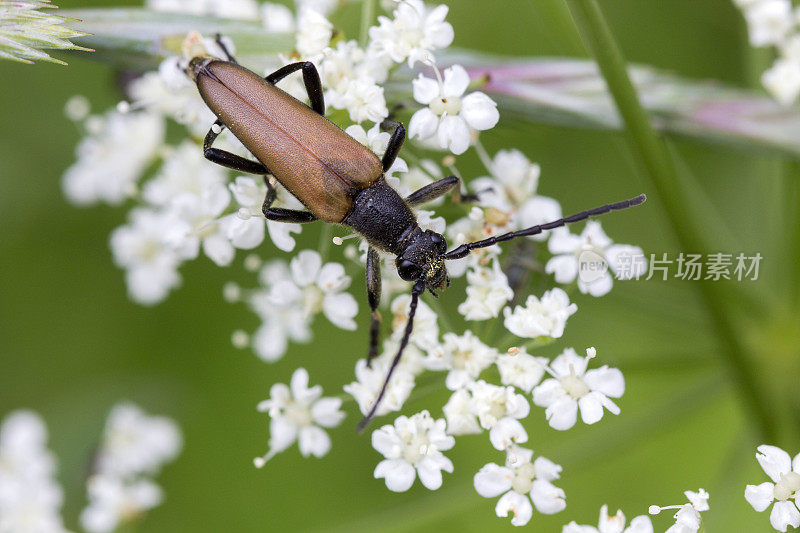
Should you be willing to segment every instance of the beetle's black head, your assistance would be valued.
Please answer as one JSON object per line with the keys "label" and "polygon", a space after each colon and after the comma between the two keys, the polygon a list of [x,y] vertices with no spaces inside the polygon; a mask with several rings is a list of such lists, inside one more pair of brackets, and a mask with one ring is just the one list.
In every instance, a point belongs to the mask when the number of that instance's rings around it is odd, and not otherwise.
{"label": "beetle's black head", "polygon": [[443,235],[429,230],[417,232],[410,237],[408,245],[402,253],[397,256],[396,263],[398,273],[403,280],[415,282],[424,279],[426,288],[436,296],[436,291],[440,291],[448,287],[450,282],[442,255],[446,252],[447,243]]}

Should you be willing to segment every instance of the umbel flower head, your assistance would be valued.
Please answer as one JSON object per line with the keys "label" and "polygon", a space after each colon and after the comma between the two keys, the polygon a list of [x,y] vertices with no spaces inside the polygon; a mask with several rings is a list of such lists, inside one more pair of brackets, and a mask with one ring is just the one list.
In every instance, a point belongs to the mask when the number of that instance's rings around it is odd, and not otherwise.
{"label": "umbel flower head", "polygon": [[622,397],[625,387],[623,374],[617,369],[605,365],[598,369],[587,370],[588,362],[596,356],[596,350],[592,348],[587,349],[585,358],[580,358],[573,349],[567,347],[545,370],[552,376],[533,389],[533,404],[546,408],[546,417],[551,427],[558,430],[567,430],[576,424],[579,409],[583,421],[587,424],[594,424],[602,418],[605,408],[614,414],[619,414],[620,408],[610,399]]}
{"label": "umbel flower head", "polygon": [[474,487],[481,496],[491,498],[502,495],[498,501],[495,510],[498,517],[507,517],[510,512],[512,516],[511,524],[515,526],[522,526],[528,523],[532,516],[534,506],[538,512],[545,514],[556,514],[566,507],[565,494],[563,490],[553,485],[552,482],[560,477],[562,467],[543,457],[538,457],[534,460],[532,450],[513,446],[507,450],[506,465],[502,467],[494,463],[486,464],[474,477]]}
{"label": "umbel flower head", "polygon": [[401,416],[396,419],[393,425],[386,425],[372,433],[372,446],[386,457],[376,467],[374,473],[375,478],[384,478],[387,488],[395,492],[404,492],[411,487],[417,474],[424,486],[432,491],[442,486],[442,471],[453,472],[453,463],[440,452],[454,447],[455,438],[445,433],[446,423],[444,419],[434,420],[426,410],[409,417]]}
{"label": "umbel flower head", "polygon": [[800,478],[800,454],[796,455],[793,461],[788,453],[778,447],[767,445],[762,445],[757,448],[756,459],[773,482],[765,482],[758,485],[747,485],[744,494],[745,498],[756,511],[763,512],[772,505],[772,509],[770,513],[770,523],[777,531],[786,532],[789,525],[795,528],[800,527]]}
{"label": "umbel flower head", "polygon": [[56,480],[56,459],[47,447],[47,429],[42,419],[35,413],[28,411],[15,411],[5,416],[0,427],[0,531],[7,532],[39,531],[43,532],[62,533],[66,532],[59,512],[64,498],[62,491]]}
{"label": "umbel flower head", "polygon": [[96,455],[94,471],[87,482],[88,503],[81,513],[80,520],[84,529],[91,533],[108,533],[113,531],[160,504],[163,499],[163,490],[150,478],[159,472],[163,465],[175,459],[181,450],[183,441],[180,430],[172,419],[162,416],[150,416],[133,403],[120,403],[112,409],[107,419],[102,441]]}
{"label": "umbel flower head", "polygon": [[55,8],[46,0],[0,0],[0,58],[26,63],[32,63],[37,60],[67,65],[62,61],[52,57],[43,49],[67,49],[89,51],[93,50],[75,45],[68,39],[87,35],[87,34],[61,26],[70,19],[38,11],[43,8]]}
{"label": "umbel flower head", "polygon": [[289,386],[279,383],[273,385],[270,391],[270,398],[259,403],[258,410],[270,414],[270,429],[269,450],[265,456],[254,458],[255,467],[261,468],[274,455],[288,448],[297,440],[301,454],[306,457],[310,455],[321,457],[327,454],[331,446],[330,438],[322,428],[330,428],[338,426],[344,418],[344,413],[340,411],[341,399],[321,396],[323,391],[320,385],[309,387],[309,374],[302,366],[294,372]]}

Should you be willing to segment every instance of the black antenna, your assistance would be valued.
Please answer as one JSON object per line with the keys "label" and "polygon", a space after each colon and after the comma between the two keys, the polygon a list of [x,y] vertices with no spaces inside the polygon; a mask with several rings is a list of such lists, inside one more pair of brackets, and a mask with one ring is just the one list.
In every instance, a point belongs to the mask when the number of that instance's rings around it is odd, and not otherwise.
{"label": "black antenna", "polygon": [[601,215],[613,211],[625,209],[645,203],[646,195],[642,194],[634,198],[598,207],[547,223],[530,227],[525,229],[496,236],[474,242],[461,245],[441,256],[447,260],[463,258],[472,250],[490,246],[519,237],[534,235],[572,223],[584,220],[591,217]]}
{"label": "black antenna", "polygon": [[404,350],[409,341],[410,335],[413,329],[413,323],[420,294],[425,290],[425,283],[424,279],[416,282],[412,289],[411,296],[408,319],[402,339],[397,353],[392,361],[383,384],[377,397],[369,411],[360,422],[358,426],[358,433],[362,432],[366,426],[373,417],[385,394],[389,382],[400,360]]}

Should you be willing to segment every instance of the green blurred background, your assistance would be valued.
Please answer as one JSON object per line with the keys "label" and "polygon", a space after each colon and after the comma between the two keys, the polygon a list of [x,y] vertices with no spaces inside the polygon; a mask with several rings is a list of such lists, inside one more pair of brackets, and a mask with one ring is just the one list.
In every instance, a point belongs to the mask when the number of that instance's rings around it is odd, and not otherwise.
{"label": "green blurred background", "polygon": [[[431,492],[417,485],[405,494],[392,494],[371,473],[381,456],[371,448],[369,436],[355,434],[356,410],[350,402],[346,423],[332,432],[333,450],[325,459],[301,459],[295,447],[277,457],[262,470],[253,469],[251,459],[266,450],[267,418],[254,409],[275,381],[287,382],[293,369],[301,365],[332,395],[353,378],[353,367],[366,342],[366,303],[360,303],[359,332],[343,332],[319,320],[312,345],[294,345],[284,359],[271,366],[230,345],[233,329],[254,330],[257,319],[243,307],[223,303],[220,288],[228,279],[253,284],[241,267],[242,252],[233,267],[222,270],[203,258],[183,268],[184,286],[156,308],[142,308],[127,300],[122,272],[113,265],[107,242],[110,231],[124,221],[125,210],[106,207],[80,209],[67,204],[61,195],[60,175],[71,162],[80,134],[62,113],[65,100],[76,93],[88,96],[96,113],[117,102],[113,73],[106,66],[71,55],[69,67],[0,63],[0,307],[0,416],[19,407],[33,408],[46,418],[66,495],[64,514],[68,528],[77,529],[77,516],[84,503],[87,462],[111,405],[127,398],[151,412],[172,415],[185,431],[184,454],[159,477],[167,501],[135,526],[135,531],[485,531],[512,527],[494,514],[495,500],[481,498],[472,487],[472,476],[484,463],[503,461],[484,435],[460,437],[449,454],[456,466],[441,490]],[[756,514],[743,498],[744,484],[766,481],[753,456],[759,442],[738,398],[736,387],[718,357],[719,347],[693,282],[652,280],[618,284],[606,298],[575,297],[581,311],[571,319],[562,342],[541,353],[552,356],[563,346],[596,346],[602,362],[621,367],[628,382],[620,416],[560,433],[548,429],[540,408],[528,420],[532,449],[565,467],[559,484],[567,493],[567,510],[555,516],[535,516],[527,528],[555,532],[570,520],[596,525],[600,505],[623,509],[628,517],[646,513],[648,505],[683,503],[682,490],[704,488],[711,492],[706,531],[771,531],[767,515]],[[768,323],[784,333],[795,327],[794,315],[772,300],[798,266],[782,253],[781,175],[787,164],[779,158],[673,139],[680,164],[690,168],[740,248],[722,252],[760,252],[763,256],[761,281],[753,285],[771,313],[749,317],[747,336],[768,357],[775,335],[760,333]],[[748,51],[743,23],[730,0],[602,0],[602,6],[628,59],[694,78],[713,78],[744,86],[751,84],[761,59]],[[541,193],[558,198],[567,212],[649,191],[639,174],[621,134],[518,124],[482,136],[489,151],[515,146],[542,165]],[[448,0],[456,46],[512,55],[586,56],[561,0],[506,0],[502,2]],[[607,231],[617,242],[638,244],[651,253],[679,251],[657,200],[642,208],[602,220]],[[442,392],[409,402],[407,412],[428,408],[437,416],[448,394]],[[456,285],[442,299],[453,308],[463,300],[463,285]],[[340,23],[355,32],[359,6],[347,9]],[[458,166],[467,176],[480,170],[471,156]],[[109,3],[61,0],[63,9]],[[654,518],[657,532],[673,523],[668,514]],[[265,243],[262,255],[289,257]],[[354,278],[355,293],[363,292],[363,279]],[[303,234],[312,243],[317,229]]]}

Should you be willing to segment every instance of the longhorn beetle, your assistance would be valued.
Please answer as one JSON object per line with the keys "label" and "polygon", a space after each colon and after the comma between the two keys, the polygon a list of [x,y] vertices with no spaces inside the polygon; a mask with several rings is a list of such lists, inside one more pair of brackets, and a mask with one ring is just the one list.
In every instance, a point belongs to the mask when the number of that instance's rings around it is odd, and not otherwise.
{"label": "longhorn beetle", "polygon": [[[223,47],[228,61],[206,56],[193,57],[186,70],[195,82],[203,99],[218,118],[204,139],[204,157],[215,163],[242,172],[272,176],[307,207],[307,211],[272,207],[277,192],[265,177],[269,189],[262,208],[267,220],[305,224],[316,220],[349,226],[365,238],[369,245],[366,266],[367,293],[371,316],[368,363],[376,356],[381,321],[378,309],[381,294],[380,251],[394,255],[399,277],[413,283],[407,323],[399,346],[375,402],[358,426],[360,432],[374,415],[410,337],[419,297],[426,289],[434,295],[450,285],[444,261],[466,257],[470,251],[520,237],[533,235],[594,216],[642,204],[646,198],[644,194],[631,199],[598,207],[547,223],[461,245],[449,251],[443,235],[419,227],[412,209],[452,191],[456,200],[461,200],[460,179],[451,175],[423,187],[403,198],[385,182],[384,174],[395,160],[407,133],[401,123],[392,122],[393,132],[382,160],[323,116],[325,108],[320,77],[312,62],[298,62],[289,64],[263,78],[241,66]],[[211,147],[223,127],[227,127],[255,157],[255,161]],[[301,71],[310,102],[309,107],[274,85],[297,70]]]}

